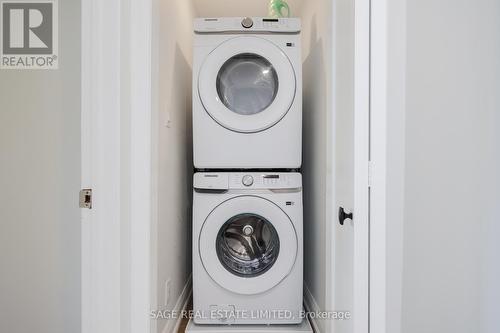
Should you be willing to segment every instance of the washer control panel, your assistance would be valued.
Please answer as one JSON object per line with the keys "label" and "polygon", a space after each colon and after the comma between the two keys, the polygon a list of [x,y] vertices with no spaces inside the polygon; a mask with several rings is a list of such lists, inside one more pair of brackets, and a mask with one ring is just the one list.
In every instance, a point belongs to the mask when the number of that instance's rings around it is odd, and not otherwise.
{"label": "washer control panel", "polygon": [[247,190],[268,189],[273,190],[302,188],[302,178],[300,173],[284,173],[280,172],[276,173],[252,172],[245,173],[245,172],[230,173],[218,172],[200,172],[194,174],[194,182],[193,184],[196,189],[215,190],[221,190],[238,189]]}

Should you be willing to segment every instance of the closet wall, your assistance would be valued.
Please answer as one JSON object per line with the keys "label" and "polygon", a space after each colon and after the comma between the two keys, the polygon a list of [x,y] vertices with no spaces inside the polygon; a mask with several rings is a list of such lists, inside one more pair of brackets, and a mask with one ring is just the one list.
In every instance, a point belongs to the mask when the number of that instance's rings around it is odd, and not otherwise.
{"label": "closet wall", "polygon": [[[209,0],[211,1],[203,0],[194,0],[195,10],[198,17],[244,17],[248,16],[261,17],[266,17],[268,13],[268,8],[269,0]],[[291,9],[291,13],[293,17],[300,17],[301,5],[306,1],[302,0],[286,0]]]}
{"label": "closet wall", "polygon": [[[181,0],[156,0],[155,5],[155,30],[153,36],[158,37],[153,42],[154,54],[153,71],[156,75],[153,82],[154,111],[153,122],[154,142],[153,181],[154,190],[152,243],[153,273],[153,301],[157,309],[171,310],[181,306],[178,302],[184,289],[189,290],[188,284],[191,272],[191,223],[192,177],[191,93],[192,61],[192,21],[194,17],[194,9],[191,1]],[[159,320],[154,322],[157,332],[171,332],[174,321]],[[168,282],[170,290],[166,291]]]}
{"label": "closet wall", "polygon": [[[331,55],[332,38],[331,33],[331,25],[326,18],[331,11],[331,6],[327,0],[312,0],[304,3],[301,17],[302,21],[303,65],[303,167],[302,165],[304,196],[304,274],[306,301],[313,310],[325,309],[332,291],[326,280],[331,267],[329,262],[331,249],[331,243],[326,235],[332,231],[327,222],[331,216],[329,208],[333,199],[332,186],[332,166],[329,162],[333,156],[330,150],[331,146],[328,142],[332,136],[332,132],[329,126],[333,115],[331,94],[332,90],[331,80],[332,76]],[[319,321],[321,331],[325,331],[326,321]]]}

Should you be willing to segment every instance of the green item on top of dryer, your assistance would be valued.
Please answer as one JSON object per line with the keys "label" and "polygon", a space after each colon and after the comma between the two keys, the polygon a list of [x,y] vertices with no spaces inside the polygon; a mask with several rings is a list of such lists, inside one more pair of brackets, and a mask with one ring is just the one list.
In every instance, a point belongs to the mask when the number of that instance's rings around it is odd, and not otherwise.
{"label": "green item on top of dryer", "polygon": [[282,0],[271,0],[269,4],[269,16],[272,17],[277,18],[286,17],[290,17],[290,10],[289,6],[286,1]]}

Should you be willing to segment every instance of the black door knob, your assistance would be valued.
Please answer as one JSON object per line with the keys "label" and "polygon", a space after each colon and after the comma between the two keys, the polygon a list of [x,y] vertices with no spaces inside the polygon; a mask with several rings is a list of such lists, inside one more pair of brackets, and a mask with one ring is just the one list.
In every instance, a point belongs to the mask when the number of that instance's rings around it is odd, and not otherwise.
{"label": "black door knob", "polygon": [[347,214],[342,206],[341,208],[340,206],[338,216],[339,217],[339,221],[340,225],[344,225],[344,221],[347,219],[353,219],[353,214],[351,213]]}

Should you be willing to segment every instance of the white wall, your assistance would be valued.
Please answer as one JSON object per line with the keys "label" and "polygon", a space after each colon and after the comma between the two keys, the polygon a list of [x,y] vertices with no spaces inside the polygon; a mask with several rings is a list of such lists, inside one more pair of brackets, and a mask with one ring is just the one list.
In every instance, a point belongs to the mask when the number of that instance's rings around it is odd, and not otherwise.
{"label": "white wall", "polygon": [[[266,17],[268,14],[268,10],[269,0],[209,0],[211,1],[203,0],[194,0],[194,3],[197,15],[201,17],[250,17],[254,16],[259,17]],[[294,17],[300,16],[302,3],[304,3],[304,0],[286,0],[290,7],[291,15]]]}
{"label": "white wall", "polygon": [[51,71],[37,70],[0,70],[0,201],[2,205],[0,212],[0,332],[19,333],[31,332],[52,333],[80,332],[80,210],[78,206],[78,193],[80,184],[80,1],[59,1],[59,69]]}
{"label": "white wall", "polygon": [[402,311],[402,333],[474,332],[491,333],[500,331],[500,286],[500,262],[498,258],[500,251],[500,92],[500,2],[496,0],[456,1],[409,0],[407,10],[406,153],[404,243]]}
{"label": "white wall", "polygon": [[[386,278],[385,285],[386,308],[379,312],[372,311],[371,316],[385,312],[385,328],[384,333],[401,333],[401,321],[403,246],[403,229],[405,197],[405,135],[406,81],[406,56],[407,52],[406,45],[406,1],[396,0],[387,0],[387,19],[387,65],[387,76],[386,89],[387,107],[386,114],[387,124],[386,143],[386,184],[385,193],[387,202],[385,207],[386,243],[386,265],[383,269]],[[371,194],[376,196],[377,190],[373,188]],[[384,322],[380,320],[376,320],[378,324]],[[377,160],[377,156],[372,156],[372,159]],[[372,274],[376,270],[372,267]]]}
{"label": "white wall", "polygon": [[[192,2],[184,0],[157,0],[156,4],[157,38],[152,44],[157,46],[155,58],[157,76],[153,84],[157,98],[154,109],[153,126],[155,148],[154,173],[156,177],[153,181],[155,188],[154,216],[155,220],[153,235],[156,245],[153,250],[156,255],[156,295],[157,309],[170,309],[174,308],[191,274],[191,223],[192,177],[191,91],[192,59],[192,22],[194,15]],[[168,280],[172,281],[168,304],[165,304],[165,283]],[[156,331],[161,332],[166,325],[166,321],[158,321]]]}
{"label": "white wall", "polygon": [[[322,7],[328,1],[314,0],[303,4],[301,16],[302,22],[303,98],[303,163],[302,167],[304,195],[304,274],[305,287],[313,298],[312,307],[319,307],[311,310],[325,310],[327,301],[327,294],[326,277],[328,270],[327,254],[329,250],[329,245],[326,238],[327,232],[328,206],[327,202],[332,199],[331,191],[327,197],[328,185],[332,175],[327,175],[328,161],[331,156],[328,150],[329,146],[328,142],[329,138],[328,123],[331,115],[328,97],[330,79],[329,64],[331,43],[327,18],[327,9]],[[325,323],[321,321],[321,330],[325,331]]]}

